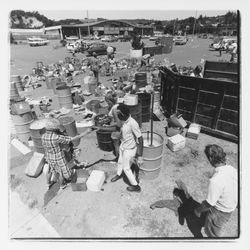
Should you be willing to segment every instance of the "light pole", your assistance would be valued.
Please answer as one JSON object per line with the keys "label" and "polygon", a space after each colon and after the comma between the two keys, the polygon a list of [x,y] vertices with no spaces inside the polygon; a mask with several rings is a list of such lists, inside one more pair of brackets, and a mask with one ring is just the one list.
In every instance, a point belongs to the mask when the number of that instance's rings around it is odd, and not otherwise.
{"label": "light pole", "polygon": [[192,39],[194,36],[195,27],[196,23],[197,11],[196,10],[195,17],[193,28]]}
{"label": "light pole", "polygon": [[87,11],[87,15],[88,29],[88,36],[90,36],[90,31],[89,22],[88,9]]}

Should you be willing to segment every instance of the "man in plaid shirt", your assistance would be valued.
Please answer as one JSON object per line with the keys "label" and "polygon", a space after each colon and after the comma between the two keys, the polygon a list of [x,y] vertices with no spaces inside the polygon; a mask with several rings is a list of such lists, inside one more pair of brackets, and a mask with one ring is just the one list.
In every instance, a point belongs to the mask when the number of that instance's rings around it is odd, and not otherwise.
{"label": "man in plaid shirt", "polygon": [[60,124],[58,120],[54,119],[49,119],[46,125],[46,133],[42,135],[42,143],[45,150],[45,155],[49,165],[50,170],[47,176],[48,188],[49,188],[54,184],[50,181],[53,173],[54,176],[60,176],[61,180],[61,188],[64,188],[68,182],[70,182],[74,172],[68,167],[68,163],[65,158],[64,152],[61,148],[60,144],[69,144],[71,141],[76,140],[86,135],[91,132],[91,128],[87,130],[83,133],[74,137],[67,136],[59,134],[60,128]]}

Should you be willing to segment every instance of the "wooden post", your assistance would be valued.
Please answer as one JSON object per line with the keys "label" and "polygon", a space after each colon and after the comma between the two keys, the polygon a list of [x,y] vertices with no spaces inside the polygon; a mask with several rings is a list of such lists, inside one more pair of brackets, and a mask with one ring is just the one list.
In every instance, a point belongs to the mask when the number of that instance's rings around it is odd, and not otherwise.
{"label": "wooden post", "polygon": [[212,125],[212,129],[216,129],[219,116],[220,116],[220,113],[224,99],[225,93],[225,89],[223,85],[223,90],[221,90],[220,94],[219,101],[218,105],[216,107],[214,119]]}
{"label": "wooden post", "polygon": [[154,91],[152,91],[151,94],[151,110],[150,114],[151,128],[151,139],[150,146],[153,146],[153,115],[154,101]]}
{"label": "wooden post", "polygon": [[200,87],[201,83],[199,82],[197,87],[196,90],[194,102],[192,113],[192,117],[191,121],[194,122],[195,122],[195,118],[197,109],[198,103],[200,92]]}

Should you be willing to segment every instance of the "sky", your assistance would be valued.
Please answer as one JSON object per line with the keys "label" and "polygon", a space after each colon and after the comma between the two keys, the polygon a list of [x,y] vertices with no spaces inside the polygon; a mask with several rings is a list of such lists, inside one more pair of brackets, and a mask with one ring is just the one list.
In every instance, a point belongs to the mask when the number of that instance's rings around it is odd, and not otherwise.
{"label": "sky", "polygon": [[[193,16],[194,18],[196,14],[196,10],[171,10],[173,11],[165,10],[141,10],[143,11],[135,10],[94,10],[88,9],[88,15],[90,19],[102,18],[111,19],[133,19],[140,18],[160,20],[171,20],[176,18],[181,19],[187,18]],[[68,19],[83,19],[87,17],[87,10],[83,9],[84,10],[57,10],[59,11],[53,10],[37,10],[40,14],[44,15],[48,18],[53,20]],[[224,10],[197,10],[197,18],[199,15],[214,16],[226,14],[229,11],[226,9]]]}

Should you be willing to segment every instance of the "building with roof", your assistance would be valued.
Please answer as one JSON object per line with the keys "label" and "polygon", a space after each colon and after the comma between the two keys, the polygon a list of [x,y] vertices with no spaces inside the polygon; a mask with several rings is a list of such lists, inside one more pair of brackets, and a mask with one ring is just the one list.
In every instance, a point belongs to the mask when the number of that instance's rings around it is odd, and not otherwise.
{"label": "building with roof", "polygon": [[92,22],[82,24],[62,25],[49,27],[45,28],[45,34],[52,35],[58,35],[61,40],[67,37],[72,36],[77,36],[81,38],[85,36],[94,35],[98,36],[105,35],[130,35],[134,33],[142,35],[148,35],[153,36],[154,27],[147,25],[138,25],[130,23],[126,21],[120,20],[103,20],[105,21]]}

